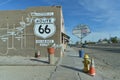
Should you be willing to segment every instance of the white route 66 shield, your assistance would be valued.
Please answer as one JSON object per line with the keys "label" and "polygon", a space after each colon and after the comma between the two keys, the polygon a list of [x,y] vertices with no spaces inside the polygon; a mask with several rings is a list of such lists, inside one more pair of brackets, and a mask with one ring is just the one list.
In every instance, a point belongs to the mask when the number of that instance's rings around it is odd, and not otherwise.
{"label": "white route 66 shield", "polygon": [[36,36],[46,39],[44,38],[48,38],[54,35],[56,30],[56,26],[54,24],[55,19],[51,18],[42,18],[40,19],[36,19],[35,22],[34,29],[34,33]]}

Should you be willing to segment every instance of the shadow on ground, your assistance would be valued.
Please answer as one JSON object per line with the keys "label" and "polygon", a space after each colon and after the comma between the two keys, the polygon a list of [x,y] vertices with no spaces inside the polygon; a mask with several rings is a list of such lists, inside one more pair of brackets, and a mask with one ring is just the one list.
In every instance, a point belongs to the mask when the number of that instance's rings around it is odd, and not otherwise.
{"label": "shadow on ground", "polygon": [[83,71],[83,69],[79,69],[74,67],[63,65],[59,65],[62,67],[73,70],[78,72],[82,72],[81,73],[91,76],[89,74]]}
{"label": "shadow on ground", "polygon": [[29,59],[32,61],[40,62],[48,64],[50,62],[41,60],[35,59]]}
{"label": "shadow on ground", "polygon": [[62,65],[60,66],[66,68],[73,70],[81,72],[83,72],[83,70],[81,69],[75,68],[70,66]]}

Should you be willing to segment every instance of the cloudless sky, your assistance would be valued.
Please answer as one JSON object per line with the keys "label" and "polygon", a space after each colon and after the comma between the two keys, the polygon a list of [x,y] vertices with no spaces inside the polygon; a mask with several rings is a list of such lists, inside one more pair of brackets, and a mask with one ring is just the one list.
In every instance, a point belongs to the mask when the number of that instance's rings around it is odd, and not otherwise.
{"label": "cloudless sky", "polygon": [[77,38],[77,37],[72,34],[72,30],[79,24],[84,24],[88,25],[91,31],[91,34],[90,34],[83,39],[83,40],[92,41],[97,41],[98,39],[102,39],[111,37],[116,36],[119,38],[120,38],[120,4],[120,0],[0,0],[0,10],[23,10],[29,7],[42,6],[46,6],[61,5],[63,10],[63,14],[65,23],[65,27],[67,34],[72,38],[70,39],[74,42],[80,39]]}

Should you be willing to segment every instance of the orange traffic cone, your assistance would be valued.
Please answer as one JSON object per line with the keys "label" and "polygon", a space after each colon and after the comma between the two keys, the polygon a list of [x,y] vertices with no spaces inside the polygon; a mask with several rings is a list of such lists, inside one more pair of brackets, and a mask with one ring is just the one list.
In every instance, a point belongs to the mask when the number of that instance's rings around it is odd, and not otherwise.
{"label": "orange traffic cone", "polygon": [[95,70],[94,59],[92,57],[91,61],[90,68],[89,72],[91,76],[95,76],[96,72]]}

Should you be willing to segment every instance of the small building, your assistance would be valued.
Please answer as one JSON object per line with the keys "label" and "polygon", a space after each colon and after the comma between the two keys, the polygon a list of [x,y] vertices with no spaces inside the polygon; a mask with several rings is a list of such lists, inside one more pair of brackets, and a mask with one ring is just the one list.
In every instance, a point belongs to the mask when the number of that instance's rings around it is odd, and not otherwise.
{"label": "small building", "polygon": [[64,27],[64,21],[62,11],[62,7],[60,6],[48,6],[44,7],[32,7],[28,8],[25,10],[12,10],[0,11],[0,55],[4,55],[15,56],[17,55],[22,56],[34,56],[35,52],[41,51],[40,52],[41,56],[46,57],[48,56],[47,47],[49,44],[53,44],[53,43],[58,47],[55,52],[55,56],[58,57],[60,57],[65,49],[67,44],[69,41],[70,37],[67,35],[66,35]]}

